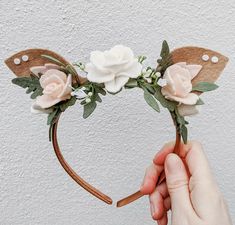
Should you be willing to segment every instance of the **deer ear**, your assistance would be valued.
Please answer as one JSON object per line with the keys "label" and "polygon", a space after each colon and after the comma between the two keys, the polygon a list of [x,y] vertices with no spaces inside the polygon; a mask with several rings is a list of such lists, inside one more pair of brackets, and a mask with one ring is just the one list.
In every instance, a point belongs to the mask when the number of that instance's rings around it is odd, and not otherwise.
{"label": "deer ear", "polygon": [[[44,49],[26,49],[28,50],[21,51],[13,55],[4,61],[9,68],[16,76],[20,77],[24,76],[25,77],[30,76],[31,72],[30,69],[31,67],[40,66],[44,66],[44,64],[53,62],[49,59],[44,57],[42,57],[42,55],[46,55],[51,57],[57,60],[66,66],[71,64],[63,58],[63,57],[56,53],[52,51]],[[81,77],[77,74],[79,82],[84,84],[85,80],[85,79]]]}
{"label": "deer ear", "polygon": [[219,77],[221,73],[225,67],[229,59],[223,55],[217,52],[208,49],[197,47],[184,47],[173,50],[171,53],[173,62],[174,63],[185,62],[188,64],[195,64],[203,66],[198,75],[193,79],[192,83],[195,84],[202,81],[207,82],[215,82]]}

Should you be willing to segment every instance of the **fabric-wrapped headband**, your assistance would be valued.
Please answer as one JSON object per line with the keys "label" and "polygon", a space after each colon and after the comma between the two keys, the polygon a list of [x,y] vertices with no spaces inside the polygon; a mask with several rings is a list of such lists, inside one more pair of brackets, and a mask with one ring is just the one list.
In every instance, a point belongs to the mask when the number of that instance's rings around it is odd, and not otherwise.
{"label": "fabric-wrapped headband", "polygon": [[[162,107],[167,109],[170,113],[176,128],[176,139],[174,151],[176,154],[180,154],[181,139],[186,143],[188,134],[187,127],[188,122],[185,120],[185,116],[189,116],[198,112],[198,106],[204,104],[200,97],[201,93],[214,90],[219,87],[213,83],[216,81],[228,62],[228,58],[217,52],[208,49],[196,47],[185,47],[179,48],[170,52],[167,42],[165,40],[162,45],[160,56],[155,67],[144,67],[145,56],[135,57],[131,49],[122,45],[118,45],[106,51],[92,51],[90,57],[90,62],[86,64],[80,63],[71,64],[62,57],[56,53],[48,50],[40,49],[29,49],[16,53],[5,61],[6,64],[17,77],[12,80],[13,83],[23,88],[27,88],[26,93],[31,94],[31,98],[35,100],[31,108],[32,112],[37,112],[48,113],[49,137],[52,141],[54,150],[57,157],[62,166],[69,175],[83,188],[101,200],[108,204],[112,204],[112,199],[92,186],[79,176],[69,165],[64,158],[59,146],[57,138],[57,128],[60,116],[67,108],[74,105],[77,100],[84,108],[83,118],[86,118],[91,115],[97,106],[97,102],[102,102],[101,95],[105,96],[106,93],[117,94],[124,88],[128,89],[133,88],[139,88],[143,90],[145,99],[148,105],[158,112],[160,111],[159,102]],[[141,192],[137,192],[121,200],[117,204],[118,207],[125,205],[143,196]],[[159,184],[166,178],[163,173],[157,183]],[[77,73],[76,66],[82,71]]]}

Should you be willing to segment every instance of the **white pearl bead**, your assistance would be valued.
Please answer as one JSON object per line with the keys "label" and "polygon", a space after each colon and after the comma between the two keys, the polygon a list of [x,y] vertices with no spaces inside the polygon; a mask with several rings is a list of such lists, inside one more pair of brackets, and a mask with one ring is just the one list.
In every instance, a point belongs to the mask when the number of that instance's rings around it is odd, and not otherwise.
{"label": "white pearl bead", "polygon": [[202,60],[205,61],[205,62],[209,60],[209,56],[206,54],[205,53],[202,57]]}
{"label": "white pearl bead", "polygon": [[218,63],[219,60],[217,56],[213,56],[211,59],[212,63]]}
{"label": "white pearl bead", "polygon": [[26,62],[30,59],[29,58],[28,55],[23,55],[22,58],[23,61]]}
{"label": "white pearl bead", "polygon": [[19,58],[15,58],[14,60],[14,64],[17,65],[18,65],[22,62],[21,61]]}

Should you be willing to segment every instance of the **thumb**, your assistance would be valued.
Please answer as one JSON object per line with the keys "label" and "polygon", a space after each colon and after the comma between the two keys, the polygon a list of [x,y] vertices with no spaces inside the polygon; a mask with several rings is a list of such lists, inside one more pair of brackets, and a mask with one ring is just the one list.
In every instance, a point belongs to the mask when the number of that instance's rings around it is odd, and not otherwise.
{"label": "thumb", "polygon": [[191,204],[189,191],[188,184],[189,180],[186,169],[181,159],[175,154],[171,153],[167,157],[165,161],[164,168],[165,168],[166,180],[167,186],[171,200],[171,206],[173,214],[181,215],[184,214],[188,215],[187,214],[194,211],[192,206]]}

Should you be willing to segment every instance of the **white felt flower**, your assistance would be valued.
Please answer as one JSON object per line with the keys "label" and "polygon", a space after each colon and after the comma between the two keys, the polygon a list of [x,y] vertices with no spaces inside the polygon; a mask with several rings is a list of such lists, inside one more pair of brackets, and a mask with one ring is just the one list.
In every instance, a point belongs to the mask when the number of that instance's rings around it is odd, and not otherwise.
{"label": "white felt flower", "polygon": [[121,45],[117,45],[107,51],[102,52],[100,51],[95,51],[91,52],[90,57],[90,63],[87,64],[85,68],[87,72],[87,79],[92,82],[99,83],[104,83],[106,90],[113,93],[118,92],[127,82],[131,78],[137,78],[140,74],[143,66],[139,63],[137,58],[135,58],[133,53],[131,49],[127,47]]}
{"label": "white felt flower", "polygon": [[[193,93],[191,93],[192,91],[192,80],[200,71],[202,67],[201,65],[187,65],[186,62],[181,62],[173,65],[167,68],[165,72],[163,77],[166,81],[166,85],[162,87],[161,92],[162,90],[162,93],[167,99],[175,101],[180,103],[181,107],[180,112],[181,115],[185,115],[184,110],[189,110],[189,107],[184,107],[181,105],[191,105],[191,106],[195,105],[199,98],[197,94]],[[193,109],[193,107],[190,108]],[[196,112],[196,110],[193,111]]]}

